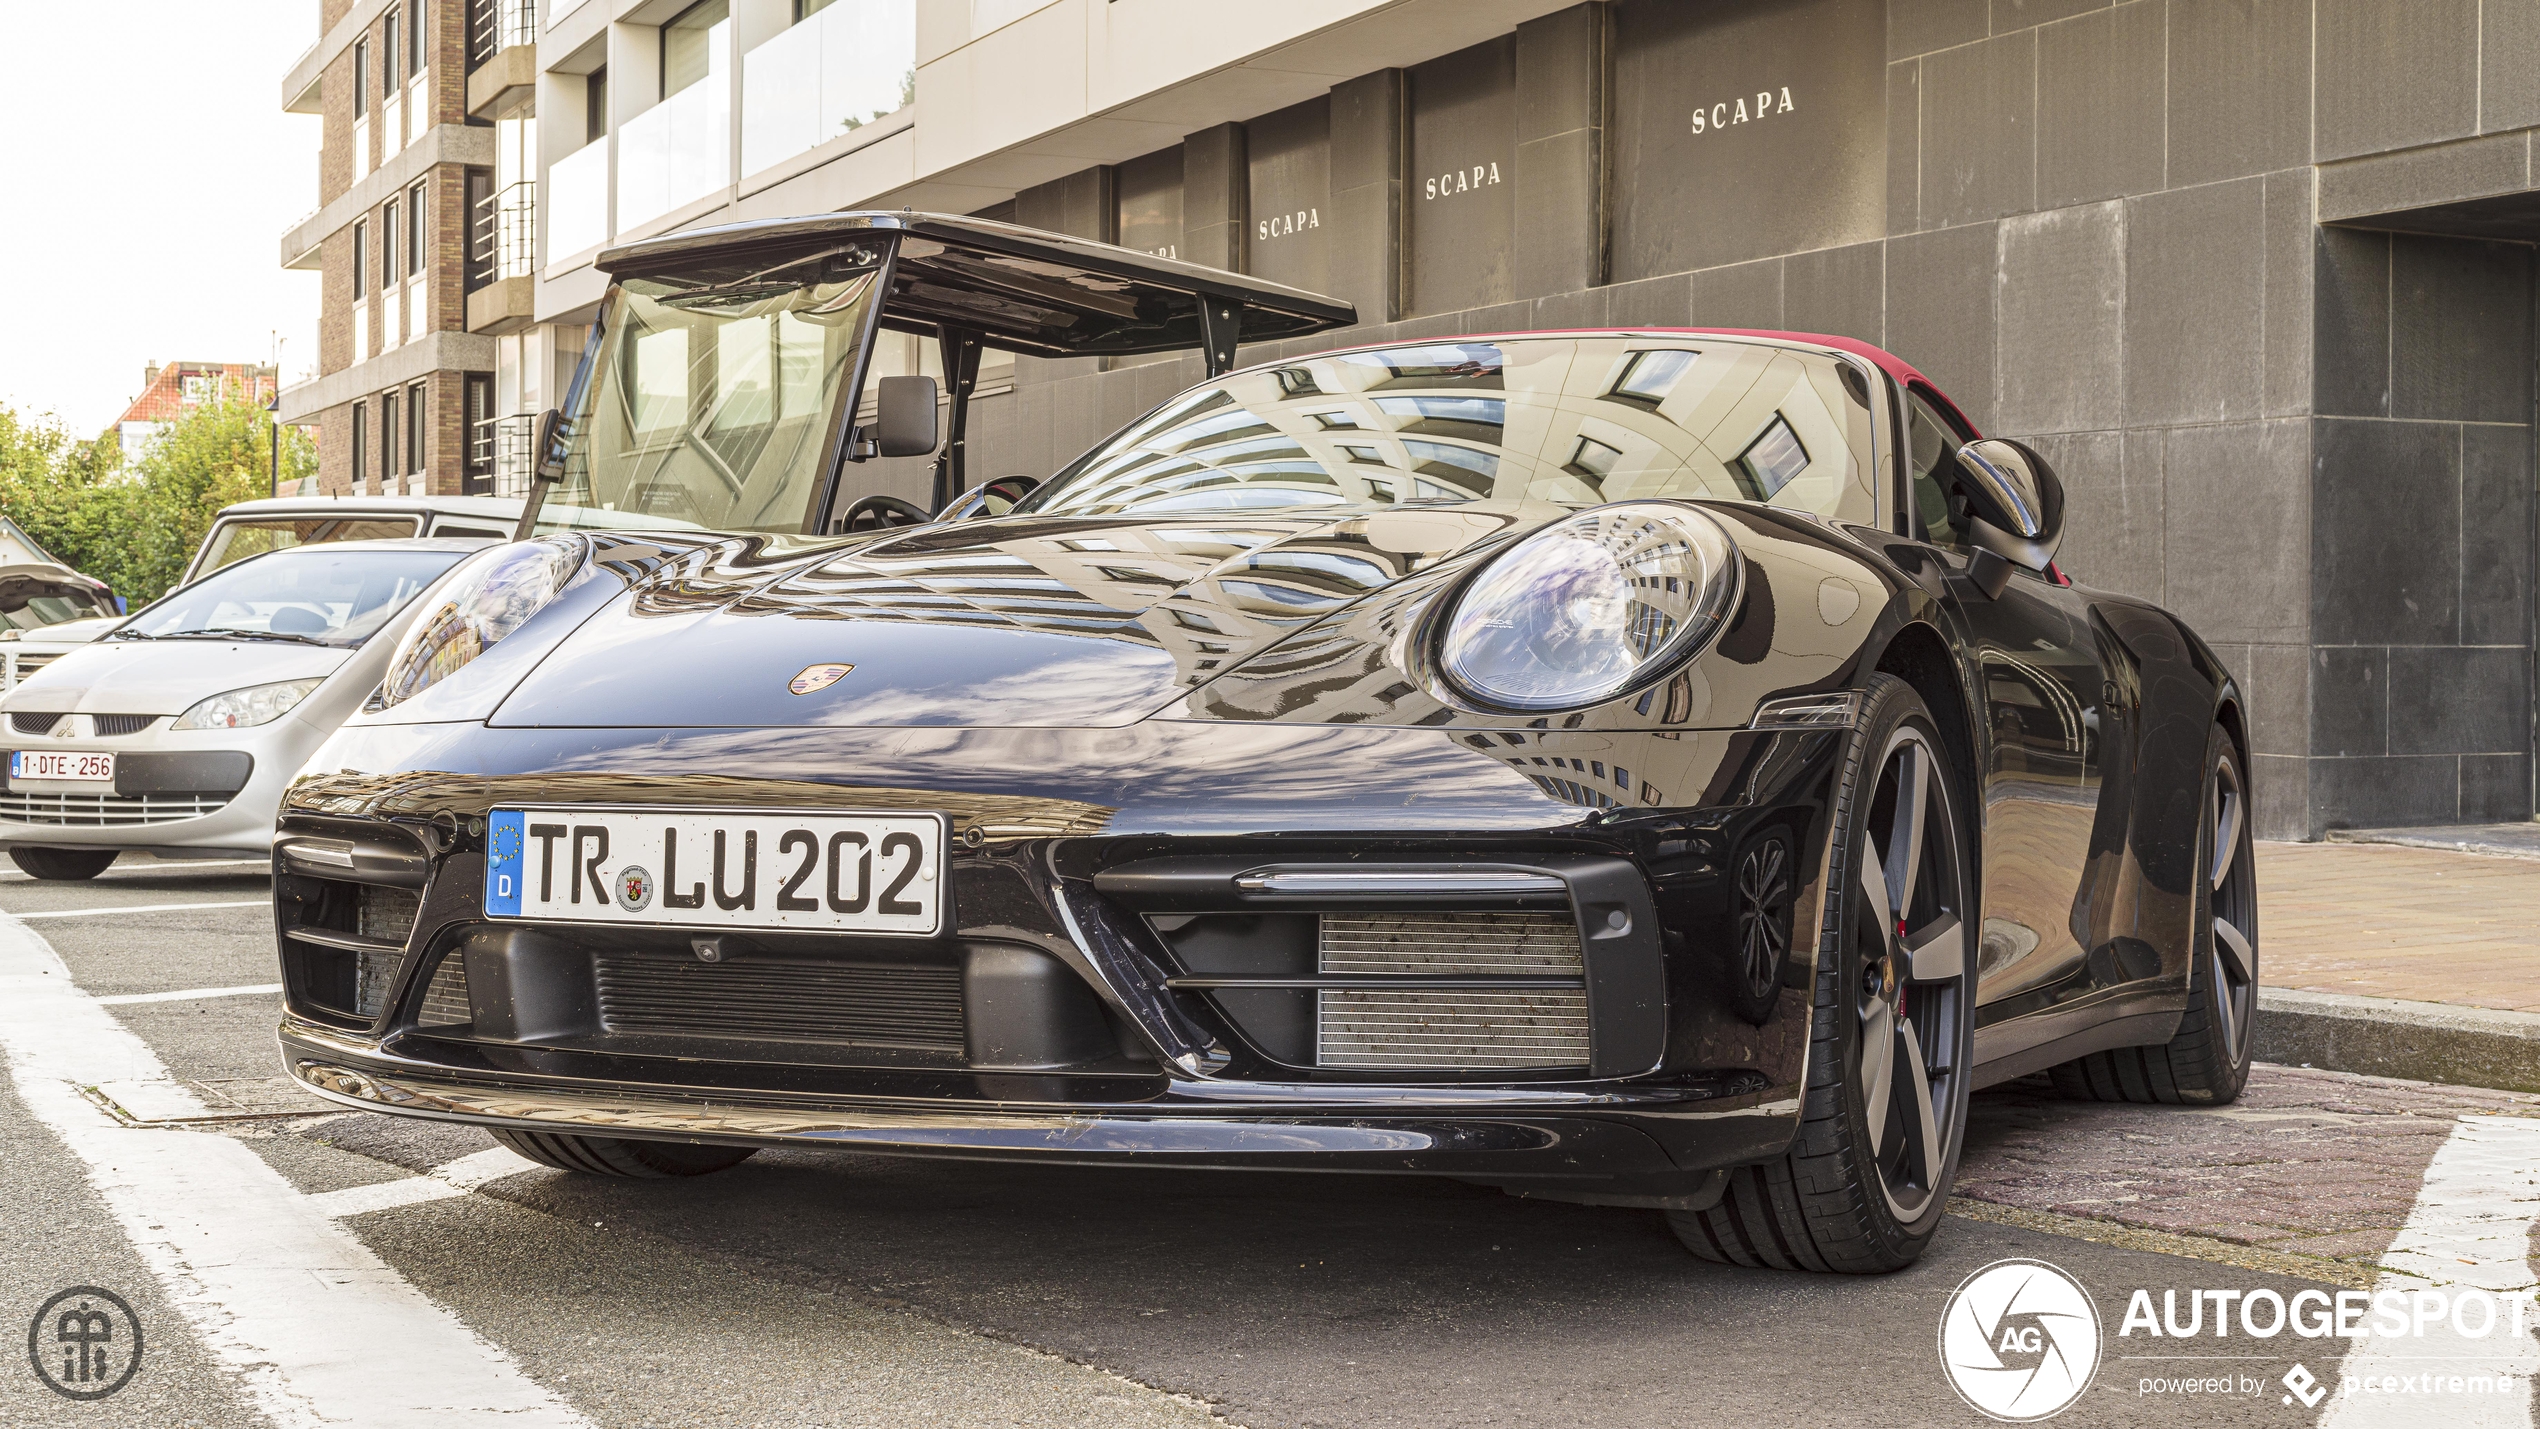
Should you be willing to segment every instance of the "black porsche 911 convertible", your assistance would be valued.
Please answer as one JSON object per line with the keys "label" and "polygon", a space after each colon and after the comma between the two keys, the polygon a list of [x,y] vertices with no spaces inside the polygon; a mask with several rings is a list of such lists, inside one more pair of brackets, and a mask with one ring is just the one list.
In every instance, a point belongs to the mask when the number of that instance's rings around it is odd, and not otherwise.
{"label": "black porsche 911 convertible", "polygon": [[[1442,1174],[1528,1196],[1663,1210],[1694,1254],[1748,1265],[1877,1272],[1913,1261],[1941,1220],[1974,1088],[2044,1071],[2073,1096],[2212,1104],[2238,1095],[2250,1054],[2257,944],[2242,695],[2212,650],[2161,609],[2073,585],[2052,562],[2066,496],[2035,452],[1978,434],[1911,366],[1856,342],[1797,333],[1620,330],[1438,338],[1307,354],[1348,306],[1225,273],[996,223],[911,214],[843,214],[679,235],[603,254],[613,285],[582,371],[540,445],[542,493],[520,536],[454,570],[396,654],[383,687],[292,788],[275,851],[288,1072],[337,1103],[483,1125],[526,1157],[592,1175],[692,1176],[785,1143],[946,1157]],[[963,428],[983,346],[1054,358],[1203,351],[1208,374],[1049,478],[970,482]],[[933,505],[868,493],[871,458],[936,453]],[[883,331],[938,339],[945,380],[874,375]],[[1232,371],[1238,341],[1296,354]]]}

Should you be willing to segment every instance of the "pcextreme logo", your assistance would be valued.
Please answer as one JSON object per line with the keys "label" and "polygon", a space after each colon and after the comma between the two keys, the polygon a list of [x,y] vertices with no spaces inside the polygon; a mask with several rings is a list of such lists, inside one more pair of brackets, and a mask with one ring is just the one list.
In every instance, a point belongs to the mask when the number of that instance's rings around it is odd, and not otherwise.
{"label": "pcextreme logo", "polygon": [[2007,1259],[1979,1268],[1956,1288],[1943,1311],[1938,1345],[1944,1371],[1953,1388],[1968,1405],[1992,1419],[2018,1423],[2046,1419],[2069,1407],[2089,1387],[2100,1365],[2102,1346],[2101,1323],[2094,1301],[2077,1281],[2057,1267],[2037,1260]]}

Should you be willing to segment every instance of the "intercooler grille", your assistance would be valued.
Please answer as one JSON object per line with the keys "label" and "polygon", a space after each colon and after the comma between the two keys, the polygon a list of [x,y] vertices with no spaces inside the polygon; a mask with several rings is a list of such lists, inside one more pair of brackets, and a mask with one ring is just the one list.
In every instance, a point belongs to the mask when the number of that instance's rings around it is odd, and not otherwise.
{"label": "intercooler grille", "polygon": [[362,936],[403,944],[408,939],[419,908],[419,895],[412,890],[378,885],[361,885],[358,903],[359,915],[357,932]]}
{"label": "intercooler grille", "polygon": [[[1582,1067],[1590,1062],[1590,1030],[1584,989],[1474,990],[1323,989],[1317,993],[1317,1059],[1319,1066],[1366,1069]],[[1319,970],[1324,974],[1521,974],[1583,976],[1583,964],[1575,923],[1568,913],[1486,912],[1406,912],[1321,915]]]}
{"label": "intercooler grille", "polygon": [[755,1039],[905,1048],[958,1053],[965,1047],[962,976],[957,968],[875,966],[800,962],[730,962],[711,965],[670,958],[599,954],[593,961],[602,1025],[609,1033]]}
{"label": "intercooler grille", "polygon": [[472,1023],[473,1017],[466,976],[464,957],[456,950],[444,957],[428,983],[418,1012],[417,1025],[424,1028],[463,1026]]}

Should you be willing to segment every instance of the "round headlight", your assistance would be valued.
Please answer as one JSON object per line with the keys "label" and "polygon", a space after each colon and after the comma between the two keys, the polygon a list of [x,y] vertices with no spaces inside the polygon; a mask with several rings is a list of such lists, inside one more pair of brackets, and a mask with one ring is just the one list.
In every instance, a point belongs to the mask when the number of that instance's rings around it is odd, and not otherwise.
{"label": "round headlight", "polygon": [[567,538],[503,544],[474,555],[457,568],[431,597],[431,606],[408,630],[391,659],[381,696],[388,706],[409,699],[454,674],[506,637],[552,600],[571,582],[584,560],[580,544]]}
{"label": "round headlight", "polygon": [[1722,524],[1697,508],[1662,502],[1624,502],[1582,511],[1535,533],[1491,561],[1463,591],[1446,626],[1440,649],[1444,674],[1460,691],[1486,705],[1524,711],[1573,709],[1600,702],[1644,682],[1707,644],[1735,612],[1742,576],[1736,545]]}

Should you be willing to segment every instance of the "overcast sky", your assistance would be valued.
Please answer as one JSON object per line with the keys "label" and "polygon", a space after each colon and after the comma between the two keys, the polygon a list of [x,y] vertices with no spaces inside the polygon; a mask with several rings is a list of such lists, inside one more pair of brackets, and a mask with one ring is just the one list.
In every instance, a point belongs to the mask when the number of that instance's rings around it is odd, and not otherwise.
{"label": "overcast sky", "polygon": [[0,264],[10,294],[0,321],[0,401],[23,414],[52,412],[83,436],[110,425],[139,391],[147,361],[270,361],[279,334],[286,383],[310,364],[318,309],[318,274],[279,268],[281,234],[315,206],[319,118],[279,110],[282,74],[317,37],[316,0],[0,0],[0,220]]}

